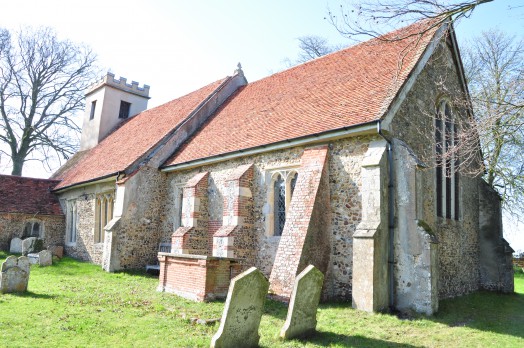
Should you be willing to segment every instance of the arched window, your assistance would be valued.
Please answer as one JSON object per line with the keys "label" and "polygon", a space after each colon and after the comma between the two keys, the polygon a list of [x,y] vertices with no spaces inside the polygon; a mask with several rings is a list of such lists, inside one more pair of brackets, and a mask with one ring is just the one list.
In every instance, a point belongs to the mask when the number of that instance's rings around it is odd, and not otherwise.
{"label": "arched window", "polygon": [[77,212],[76,203],[77,202],[73,201],[68,203],[68,220],[69,224],[67,232],[67,236],[66,240],[68,244],[72,244],[76,243],[77,237],[77,223],[78,219]]}
{"label": "arched window", "polygon": [[459,164],[458,141],[458,135],[457,126],[454,120],[450,105],[446,101],[442,101],[439,105],[435,125],[435,143],[436,165],[436,216],[458,220],[460,213],[460,192],[458,168]]}
{"label": "arched window", "polygon": [[103,194],[98,196],[96,200],[95,213],[95,233],[94,237],[95,243],[103,243],[105,238],[105,226],[110,222],[113,217],[114,199],[112,194]]}
{"label": "arched window", "polygon": [[274,229],[274,236],[281,236],[284,228],[286,217],[286,191],[285,182],[281,175],[279,174],[274,182]]}
{"label": "arched window", "polygon": [[34,219],[30,221],[25,222],[23,233],[22,235],[22,239],[30,237],[34,237],[41,238],[41,233],[42,225],[40,221]]}
{"label": "arched window", "polygon": [[294,170],[276,170],[271,173],[271,180],[268,189],[268,202],[270,207],[266,226],[268,236],[281,236],[285,225],[287,212],[290,206],[291,200],[296,184],[298,176],[297,172]]}

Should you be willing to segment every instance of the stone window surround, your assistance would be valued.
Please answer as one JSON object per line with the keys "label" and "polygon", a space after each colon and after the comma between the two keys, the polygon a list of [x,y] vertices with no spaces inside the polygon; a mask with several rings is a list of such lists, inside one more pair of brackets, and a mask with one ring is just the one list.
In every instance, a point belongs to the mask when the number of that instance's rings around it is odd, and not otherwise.
{"label": "stone window surround", "polygon": [[90,120],[94,119],[96,108],[96,106],[97,100],[95,100],[91,102],[90,116],[89,119]]}
{"label": "stone window surround", "polygon": [[41,239],[43,239],[45,236],[45,232],[44,223],[42,220],[35,218],[29,218],[24,221],[24,231],[27,224],[31,224],[31,235],[32,237],[32,232],[34,228],[34,224],[37,223],[39,224],[39,233],[37,237]]}
{"label": "stone window surround", "polygon": [[173,231],[175,231],[182,226],[182,210],[183,194],[183,190],[187,182],[175,182],[177,183],[172,182],[171,185],[173,191],[174,199],[174,209],[175,215],[173,219]]}
{"label": "stone window surround", "polygon": [[[456,182],[458,179],[459,174],[455,171],[455,162],[460,158],[455,152],[450,161],[450,172],[454,174],[451,175],[450,194],[451,207],[450,210],[450,218],[446,217],[447,208],[446,205],[446,167],[436,164],[435,173],[435,205],[434,210],[437,217],[438,218],[448,222],[457,221],[457,222],[461,220],[462,212],[462,204],[460,204],[462,195],[461,185],[458,185],[458,193],[455,192],[457,187]],[[445,109],[447,105],[450,111],[451,127],[451,137],[450,141],[453,147],[455,140],[455,131],[457,128],[457,124],[453,122],[455,113],[453,111],[452,104],[448,98],[444,97],[439,99],[437,103],[437,116],[435,119],[435,136],[439,125],[437,123],[442,115],[445,115]],[[441,178],[441,192],[438,192],[438,187],[437,183],[438,177],[436,173],[439,168],[443,171]],[[441,135],[443,138],[443,142],[445,141],[446,131],[446,122],[442,122],[441,129]],[[441,215],[438,214],[437,203],[439,194],[441,197],[442,206],[441,211]],[[458,209],[458,217],[456,213],[456,196],[458,200],[459,205]],[[437,161],[439,161],[436,147],[435,145],[434,154]]]}
{"label": "stone window surround", "polygon": [[130,102],[123,100],[121,100],[120,105],[119,114],[118,118],[121,119],[125,119],[129,118],[131,107],[132,104]]}
{"label": "stone window surround", "polygon": [[274,209],[275,209],[274,204],[275,200],[274,193],[274,184],[279,175],[281,175],[285,182],[286,188],[286,213],[289,208],[291,200],[291,180],[293,179],[295,172],[298,176],[300,174],[298,170],[300,163],[296,164],[265,168],[265,185],[267,189],[267,194],[266,203],[264,207],[266,237],[278,238],[282,237],[275,234],[274,228],[275,224]]}
{"label": "stone window surround", "polygon": [[[113,216],[115,199],[114,198],[114,193],[110,192],[107,192],[96,195],[95,212],[95,217],[94,240],[94,244],[100,243],[104,243],[105,236],[105,232],[104,228],[107,223],[112,220]],[[105,219],[101,221],[102,217]]]}
{"label": "stone window surround", "polygon": [[71,200],[66,200],[66,227],[67,225],[66,231],[66,235],[65,242],[66,246],[76,246],[77,236],[77,229],[78,219],[76,203],[76,199]]}

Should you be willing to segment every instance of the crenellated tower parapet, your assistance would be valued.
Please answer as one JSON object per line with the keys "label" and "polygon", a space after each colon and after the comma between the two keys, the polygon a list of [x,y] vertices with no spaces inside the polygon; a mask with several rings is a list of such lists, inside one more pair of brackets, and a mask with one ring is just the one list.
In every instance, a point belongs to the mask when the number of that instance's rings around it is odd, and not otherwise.
{"label": "crenellated tower parapet", "polygon": [[138,82],[132,80],[131,84],[127,83],[127,78],[121,76],[119,79],[116,79],[114,74],[108,71],[107,74],[94,84],[85,94],[88,95],[100,88],[107,85],[121,90],[130,93],[145,97],[149,99],[149,94],[150,86],[145,84],[141,88]]}
{"label": "crenellated tower parapet", "polygon": [[116,79],[113,73],[109,72],[89,88],[86,93],[86,106],[83,123],[80,150],[87,150],[94,147],[124,121],[135,116],[143,111],[147,109],[150,88],[147,84],[140,87],[138,82],[132,80],[131,84],[127,83],[127,79],[123,77]]}

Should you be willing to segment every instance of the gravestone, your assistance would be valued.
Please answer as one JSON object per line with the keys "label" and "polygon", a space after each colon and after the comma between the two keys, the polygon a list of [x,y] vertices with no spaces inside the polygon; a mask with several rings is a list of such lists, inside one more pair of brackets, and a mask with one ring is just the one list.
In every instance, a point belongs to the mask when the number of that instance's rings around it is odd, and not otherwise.
{"label": "gravestone", "polygon": [[232,347],[257,347],[260,338],[258,330],[269,285],[268,281],[257,268],[253,267],[234,278],[233,278],[230,285],[225,306],[218,331],[213,337],[210,346],[211,348]]}
{"label": "gravestone", "polygon": [[51,266],[52,264],[52,253],[48,250],[43,250],[38,253],[39,261],[39,265],[43,267],[44,266]]}
{"label": "gravestone", "polygon": [[296,278],[288,309],[286,321],[280,332],[280,337],[286,339],[306,336],[315,332],[317,322],[316,318],[317,308],[319,303],[324,276],[315,266],[309,265]]}
{"label": "gravestone", "polygon": [[19,254],[22,253],[22,239],[16,237],[11,240],[10,247],[10,253],[15,253]]}
{"label": "gravestone", "polygon": [[52,245],[48,247],[48,249],[52,254],[52,255],[56,256],[61,259],[63,257],[64,247],[60,245]]}
{"label": "gravestone", "polygon": [[17,259],[15,256],[9,256],[2,264],[1,268],[0,277],[0,293],[24,292],[28,290],[27,289],[29,278],[30,267],[29,260],[24,255]]}
{"label": "gravestone", "polygon": [[32,253],[35,251],[35,247],[37,239],[36,237],[31,237],[24,239],[22,242],[22,255],[26,256],[30,253]]}

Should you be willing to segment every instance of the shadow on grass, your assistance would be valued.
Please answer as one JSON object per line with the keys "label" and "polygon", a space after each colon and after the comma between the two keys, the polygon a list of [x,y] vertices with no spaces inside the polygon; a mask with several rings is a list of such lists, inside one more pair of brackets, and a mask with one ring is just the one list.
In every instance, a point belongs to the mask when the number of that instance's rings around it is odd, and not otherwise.
{"label": "shadow on grass", "polygon": [[45,294],[30,292],[32,291],[25,291],[27,292],[15,293],[10,293],[10,295],[18,297],[28,298],[41,299],[53,299],[57,297],[58,296]]}
{"label": "shadow on grass", "polygon": [[487,331],[524,338],[524,330],[522,330],[522,323],[524,323],[524,294],[520,293],[506,294],[496,293],[485,291],[482,291],[452,299],[440,301],[439,306],[439,311],[434,317],[428,317],[429,320],[453,327],[466,327],[482,331]]}
{"label": "shadow on grass", "polygon": [[288,304],[286,303],[281,302],[266,298],[266,300],[264,306],[264,314],[269,315],[273,317],[278,319],[285,320],[287,315]]}
{"label": "shadow on grass", "polygon": [[303,339],[296,339],[293,341],[300,342],[305,345],[307,343],[315,344],[321,346],[327,346],[340,345],[350,347],[404,347],[408,348],[413,347],[420,347],[415,345],[403,344],[356,335],[354,336],[348,335],[343,335],[326,331],[317,331],[316,333]]}

